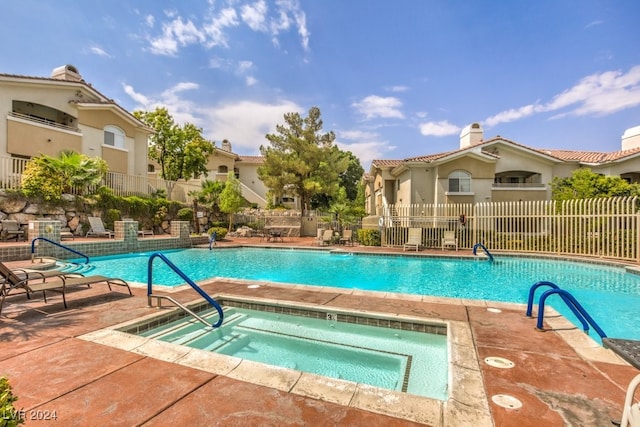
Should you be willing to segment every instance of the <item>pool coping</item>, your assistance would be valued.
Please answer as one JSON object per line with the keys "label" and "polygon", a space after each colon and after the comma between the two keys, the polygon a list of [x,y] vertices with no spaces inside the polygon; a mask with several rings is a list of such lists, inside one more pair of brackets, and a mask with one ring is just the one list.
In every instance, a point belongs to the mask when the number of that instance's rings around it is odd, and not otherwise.
{"label": "pool coping", "polygon": [[[159,316],[158,311],[138,318],[79,336],[80,339],[117,348],[145,356],[202,370],[215,374],[311,398],[416,422],[432,425],[456,425],[467,423],[474,425],[492,425],[492,419],[470,326],[467,322],[427,318],[407,315],[393,315],[379,312],[350,310],[318,304],[284,302],[279,300],[254,297],[248,298],[220,293],[213,297],[220,300],[262,304],[306,310],[321,311],[371,318],[422,324],[446,326],[448,355],[449,397],[444,401],[376,387],[260,363],[133,335],[120,330],[151,320]],[[168,315],[180,309],[167,306],[160,315]],[[197,299],[187,304],[199,304],[203,300]]]}

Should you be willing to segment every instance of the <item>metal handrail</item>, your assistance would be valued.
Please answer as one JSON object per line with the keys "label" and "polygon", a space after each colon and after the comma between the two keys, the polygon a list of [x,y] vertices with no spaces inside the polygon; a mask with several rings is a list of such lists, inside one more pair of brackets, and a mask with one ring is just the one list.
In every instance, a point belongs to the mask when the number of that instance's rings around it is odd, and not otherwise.
{"label": "metal handrail", "polygon": [[483,249],[486,254],[489,258],[489,259],[492,263],[494,261],[494,257],[493,256],[485,246],[481,243],[476,243],[473,248],[473,255],[476,255],[477,249],[479,247]]}
{"label": "metal handrail", "polygon": [[57,242],[51,240],[43,237],[37,237],[32,240],[31,245],[31,257],[33,261],[35,253],[35,244],[36,240],[42,240],[52,244],[66,250],[71,252],[84,258],[85,258],[85,264],[89,264],[89,257],[81,252],[77,251]]}
{"label": "metal handrail", "polygon": [[[148,281],[147,286],[148,306],[151,307],[151,298],[154,297],[158,299],[165,299],[169,300],[207,326],[218,327],[222,324],[224,316],[223,310],[219,304],[199,287],[162,253],[153,253],[150,257],[148,263]],[[153,271],[152,266],[155,258],[160,258],[177,274],[184,280],[208,302],[215,308],[218,313],[219,317],[218,321],[214,324],[210,324],[204,319],[170,297],[153,295],[152,290],[153,281],[152,277]]]}
{"label": "metal handrail", "polygon": [[[602,339],[607,337],[606,334],[576,299],[568,292],[554,285],[551,289],[544,292],[540,299],[538,307],[538,315],[536,329],[541,331],[544,330],[543,325],[545,302],[550,295],[559,294],[561,298],[577,316],[583,325],[584,332],[588,332],[589,328],[588,324],[590,324]],[[551,282],[542,282],[542,284],[547,284]]]}
{"label": "metal handrail", "polygon": [[[560,289],[558,285],[548,281],[540,281],[531,286],[529,291],[526,314],[527,317],[532,317],[533,302],[536,290],[543,286],[547,286],[553,289]],[[586,321],[582,315],[570,302],[565,300],[565,296],[561,293],[560,296],[578,319],[582,324],[583,330],[587,331],[589,327]]]}

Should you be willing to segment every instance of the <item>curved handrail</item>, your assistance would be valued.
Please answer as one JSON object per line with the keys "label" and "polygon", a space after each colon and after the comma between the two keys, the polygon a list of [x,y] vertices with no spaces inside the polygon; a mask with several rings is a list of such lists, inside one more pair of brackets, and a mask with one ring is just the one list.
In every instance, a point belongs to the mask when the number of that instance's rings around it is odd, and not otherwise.
{"label": "curved handrail", "polygon": [[215,308],[218,313],[219,317],[218,321],[214,324],[211,324],[212,327],[217,327],[222,324],[224,315],[223,311],[220,305],[206,293],[165,256],[161,253],[153,253],[150,257],[148,263],[148,273],[147,294],[148,298],[152,296],[152,270],[153,260],[156,258],[160,258],[177,274],[184,280],[208,302]]}
{"label": "curved handrail", "polygon": [[[548,286],[554,289],[560,289],[558,285],[548,281],[540,281],[531,286],[528,297],[526,315],[528,317],[532,317],[532,310],[535,291],[542,286]],[[566,304],[582,324],[583,330],[587,331],[589,327],[586,321],[580,312],[571,304],[566,300],[564,295],[560,293],[560,296]]]}
{"label": "curved handrail", "polygon": [[31,244],[31,248],[32,260],[35,252],[35,244],[36,240],[42,240],[69,251],[84,258],[85,258],[85,264],[89,264],[89,257],[81,252],[77,251],[59,243],[43,237],[37,237],[32,240]]}
{"label": "curved handrail", "polygon": [[[571,302],[574,306],[595,330],[601,338],[606,338],[607,336],[604,332],[591,317],[586,311],[569,292],[558,288],[554,288],[546,291],[542,294],[539,304],[538,317],[536,328],[543,331],[544,306],[547,298],[548,297],[553,294],[558,294],[562,296],[565,303],[569,304],[567,301]],[[588,332],[588,326],[583,331]]]}
{"label": "curved handrail", "polygon": [[477,249],[479,247],[483,249],[486,254],[489,258],[489,259],[492,263],[494,261],[494,257],[493,256],[485,246],[481,243],[476,243],[473,248],[473,255],[476,255]]}

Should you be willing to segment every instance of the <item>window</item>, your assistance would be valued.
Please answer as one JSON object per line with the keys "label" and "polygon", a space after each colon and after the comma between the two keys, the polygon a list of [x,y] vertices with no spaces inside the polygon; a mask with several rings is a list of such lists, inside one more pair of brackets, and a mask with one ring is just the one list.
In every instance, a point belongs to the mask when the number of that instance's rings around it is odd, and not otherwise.
{"label": "window", "polygon": [[109,125],[104,128],[104,145],[110,146],[123,149],[125,148],[125,135],[123,131],[118,127]]}
{"label": "window", "polygon": [[220,165],[218,168],[218,173],[221,174],[227,174],[228,172],[228,167],[225,165]]}
{"label": "window", "polygon": [[449,174],[448,181],[448,191],[454,193],[466,193],[471,192],[471,175],[465,171],[457,170]]}

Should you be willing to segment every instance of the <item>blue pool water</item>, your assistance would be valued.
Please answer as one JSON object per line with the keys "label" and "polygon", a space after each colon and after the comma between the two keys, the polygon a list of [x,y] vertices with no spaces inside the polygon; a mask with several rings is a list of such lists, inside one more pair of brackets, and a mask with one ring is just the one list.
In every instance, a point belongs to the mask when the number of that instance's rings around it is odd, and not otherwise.
{"label": "blue pool water", "polygon": [[[403,330],[332,321],[261,311],[232,308],[225,310],[225,320],[222,326],[212,331],[190,318],[175,321],[144,332],[139,335],[173,343],[254,361],[380,387],[443,400],[447,400],[448,390],[447,336]],[[200,314],[212,322],[217,318],[217,312],[213,310]]]}
{"label": "blue pool water", "polygon": [[[494,263],[469,259],[394,256],[356,255],[322,251],[248,248],[218,250],[192,249],[163,252],[173,263],[195,281],[219,277],[313,285],[494,301],[526,303],[529,287],[539,281],[550,281],[573,294],[610,338],[640,339],[640,276],[628,273],[622,268],[575,262],[514,257],[497,257]],[[150,253],[137,253],[128,255],[92,258],[88,274],[100,274],[122,278],[131,282],[147,283],[147,265]],[[153,285],[175,286],[185,282],[157,258],[153,265]],[[556,294],[546,301],[571,320],[575,319]]]}

